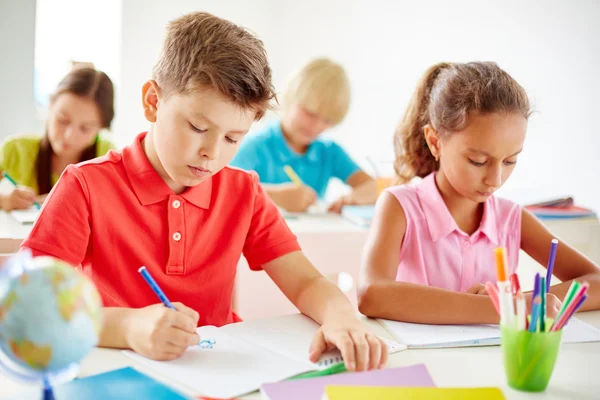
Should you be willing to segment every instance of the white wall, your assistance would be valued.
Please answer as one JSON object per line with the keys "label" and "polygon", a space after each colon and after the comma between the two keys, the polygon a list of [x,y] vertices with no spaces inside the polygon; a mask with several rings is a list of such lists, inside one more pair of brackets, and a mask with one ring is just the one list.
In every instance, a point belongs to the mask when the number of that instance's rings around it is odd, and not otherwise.
{"label": "white wall", "polygon": [[40,128],[40,124],[36,119],[34,100],[33,78],[34,74],[34,45],[36,0],[0,0],[0,87],[2,91],[0,98],[0,141],[10,134],[37,132]]}
{"label": "white wall", "polygon": [[119,74],[121,66],[120,53],[121,35],[121,18],[122,0],[83,1],[77,0],[37,0],[36,17],[35,56],[35,65],[38,81],[36,82],[37,100],[44,106],[48,103],[49,97],[55,90],[58,84],[72,68],[72,61],[90,62],[98,69],[106,73],[113,81],[116,92],[120,88],[116,85],[120,80]]}
{"label": "white wall", "polygon": [[[183,14],[194,11],[207,11],[224,18],[229,19],[249,29],[262,38],[270,37],[272,14],[271,9],[273,1],[267,0],[255,0],[251,2],[237,1],[181,0],[167,2],[158,0],[123,0],[122,21],[121,88],[117,95],[118,113],[113,130],[119,135],[119,142],[123,144],[129,143],[136,134],[148,129],[148,124],[143,115],[141,95],[141,88],[144,82],[151,78],[152,69],[159,54],[167,23]],[[271,50],[267,45],[267,51]]]}
{"label": "white wall", "polygon": [[140,0],[123,1],[123,35],[121,85],[118,132],[128,142],[137,133],[147,128],[141,112],[140,87],[148,79],[161,44],[165,24],[174,17],[189,11],[203,9],[250,28],[264,40],[270,58],[276,87],[281,90],[288,75],[302,63],[315,56],[328,55],[346,65],[353,87],[353,102],[347,119],[331,133],[363,166],[366,154],[382,160],[393,157],[392,134],[419,77],[428,66],[440,61],[494,60],[510,73],[525,87],[539,112],[532,117],[525,149],[517,169],[503,190],[504,194],[515,199],[536,199],[570,193],[580,203],[600,209],[600,156],[600,136],[595,131],[595,114],[600,108],[600,77],[597,72],[600,58],[600,2],[592,0],[569,1],[506,1],[489,4],[479,1],[454,1],[434,0],[402,2],[379,0],[318,0],[200,1],[149,2]]}

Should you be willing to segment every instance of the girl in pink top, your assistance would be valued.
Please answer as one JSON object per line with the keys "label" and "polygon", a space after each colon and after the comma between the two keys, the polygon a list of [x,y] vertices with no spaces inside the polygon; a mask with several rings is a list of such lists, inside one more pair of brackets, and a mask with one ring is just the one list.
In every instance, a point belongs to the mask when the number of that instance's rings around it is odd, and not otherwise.
{"label": "girl in pink top", "polygon": [[[474,62],[463,64],[440,63],[430,68],[421,80],[395,135],[396,171],[402,184],[416,177],[424,178],[417,184],[392,187],[383,193],[378,200],[374,221],[364,252],[359,300],[359,309],[364,315],[411,322],[442,324],[498,323],[498,316],[483,287],[486,281],[496,281],[493,248],[501,246],[506,247],[511,273],[516,270],[520,248],[545,267],[553,234],[530,213],[512,202],[496,197],[492,194],[503,185],[513,171],[524,142],[530,110],[529,100],[523,88],[493,62]],[[581,309],[600,309],[600,269],[594,263],[565,243],[560,242],[553,272],[563,283],[553,286],[547,299],[548,317],[554,317],[573,279],[584,280],[590,282],[589,297]]]}

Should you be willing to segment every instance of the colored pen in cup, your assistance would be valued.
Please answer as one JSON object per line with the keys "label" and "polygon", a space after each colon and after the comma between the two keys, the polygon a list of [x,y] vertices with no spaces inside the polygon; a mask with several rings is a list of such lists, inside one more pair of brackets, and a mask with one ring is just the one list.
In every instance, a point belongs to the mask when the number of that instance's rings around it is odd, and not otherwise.
{"label": "colored pen in cup", "polygon": [[504,248],[496,248],[494,250],[497,270],[497,282],[500,310],[501,324],[513,327],[514,313],[514,308],[510,282],[507,278]]}

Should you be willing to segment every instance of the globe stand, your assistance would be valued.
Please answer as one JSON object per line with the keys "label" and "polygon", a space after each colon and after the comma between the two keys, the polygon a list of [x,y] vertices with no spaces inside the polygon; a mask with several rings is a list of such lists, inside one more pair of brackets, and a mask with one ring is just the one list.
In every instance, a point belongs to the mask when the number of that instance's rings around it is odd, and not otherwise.
{"label": "globe stand", "polygon": [[56,400],[54,396],[53,388],[48,379],[44,379],[44,385],[43,389],[42,400]]}

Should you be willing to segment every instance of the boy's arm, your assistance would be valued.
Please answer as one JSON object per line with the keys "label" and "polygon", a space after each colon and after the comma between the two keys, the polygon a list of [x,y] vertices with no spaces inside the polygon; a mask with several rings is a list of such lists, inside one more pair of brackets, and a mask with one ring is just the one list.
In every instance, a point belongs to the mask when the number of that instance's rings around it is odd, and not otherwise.
{"label": "boy's arm", "polygon": [[352,191],[350,194],[343,196],[330,205],[329,211],[339,213],[344,205],[357,204],[355,205],[374,204],[377,198],[377,185],[375,180],[361,169],[351,157],[345,152],[343,148],[335,143],[332,143],[330,149],[333,160],[333,175],[351,187]]}
{"label": "boy's arm", "polygon": [[282,256],[263,265],[265,271],[294,305],[303,313],[322,325],[309,350],[309,356],[312,361],[317,361],[322,353],[334,347],[339,349],[345,362],[347,369],[360,371],[381,368],[387,360],[387,348],[379,338],[368,330],[360,321],[345,295],[331,282],[324,278],[299,250]]}
{"label": "boy's arm", "polygon": [[403,282],[395,281],[399,264],[401,247],[406,229],[406,219],[403,209],[398,201],[392,194],[384,192],[377,202],[374,220],[364,249],[359,292],[359,310],[367,316],[419,323],[446,324],[498,323],[498,316],[488,296],[481,296]]}
{"label": "boy's arm", "polygon": [[379,338],[369,332],[358,319],[350,304],[341,291],[332,283],[326,280],[305,257],[302,253],[295,237],[271,200],[267,197],[256,176],[251,175],[254,194],[251,220],[244,246],[244,255],[253,270],[264,269],[286,296],[304,313],[322,325],[312,343],[309,355],[311,360],[317,361],[321,354],[328,349],[335,347],[339,348],[346,363],[346,367],[351,370],[357,369],[378,368],[385,363],[387,356],[387,348]]}
{"label": "boy's arm", "polygon": [[353,188],[352,192],[349,194],[341,197],[329,206],[329,211],[339,213],[344,205],[367,205],[374,204],[377,199],[377,182],[367,174],[361,170],[352,174],[348,179],[346,183]]}

